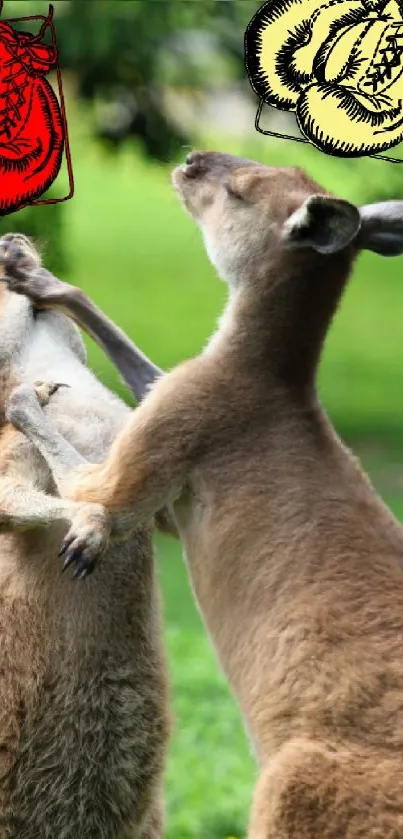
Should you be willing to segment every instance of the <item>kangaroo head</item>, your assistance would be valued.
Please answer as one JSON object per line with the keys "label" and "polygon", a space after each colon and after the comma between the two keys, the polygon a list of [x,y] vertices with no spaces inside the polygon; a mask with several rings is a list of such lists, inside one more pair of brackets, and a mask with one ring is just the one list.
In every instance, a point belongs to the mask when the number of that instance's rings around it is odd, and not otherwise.
{"label": "kangaroo head", "polygon": [[[338,305],[355,257],[362,248],[387,256],[403,253],[403,201],[391,201],[358,208],[353,204],[330,195],[297,168],[272,168],[252,161],[214,152],[194,152],[189,154],[184,165],[175,169],[171,178],[185,207],[201,228],[208,256],[221,275],[237,293],[230,296],[234,306],[231,319],[226,318],[223,322],[233,344],[238,334],[243,357],[260,358],[264,369],[276,369],[278,375],[303,387],[314,380],[324,338]],[[247,330],[247,347],[242,339]]]}
{"label": "kangaroo head", "polygon": [[365,248],[387,256],[403,253],[403,201],[386,202],[359,208],[347,201],[331,196],[300,170],[295,168],[273,168],[248,160],[221,153],[197,151],[188,155],[185,164],[175,169],[172,177],[174,185],[187,209],[201,228],[209,257],[223,279],[236,284],[246,276],[257,275],[267,264],[267,258],[277,251],[307,251],[331,258],[351,245],[354,251]]}

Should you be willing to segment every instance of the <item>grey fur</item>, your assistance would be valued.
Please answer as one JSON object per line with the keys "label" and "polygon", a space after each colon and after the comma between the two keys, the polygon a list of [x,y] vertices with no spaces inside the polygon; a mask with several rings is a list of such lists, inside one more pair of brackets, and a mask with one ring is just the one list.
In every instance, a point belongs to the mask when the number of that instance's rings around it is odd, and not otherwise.
{"label": "grey fur", "polygon": [[[150,528],[137,531],[127,543],[109,547],[95,574],[83,581],[73,581],[70,574],[61,575],[57,552],[77,505],[59,498],[56,488],[80,462],[103,460],[113,439],[131,414],[129,408],[98,381],[85,365],[85,350],[76,326],[63,314],[47,311],[36,313],[29,298],[7,291],[0,313],[0,366],[11,364],[20,386],[12,393],[7,416],[29,436],[15,432],[8,461],[1,461],[5,443],[0,439],[0,634],[1,656],[0,683],[0,839],[156,839],[163,834],[161,795],[162,775],[169,727],[165,665],[161,642],[159,599],[156,587]],[[69,384],[58,389],[41,412],[32,383],[40,380]],[[0,242],[0,253],[16,240],[28,260],[34,258],[24,237],[4,237]],[[92,515],[102,519],[102,511],[81,504],[83,536]],[[146,358],[141,357],[141,370],[147,370]]]}

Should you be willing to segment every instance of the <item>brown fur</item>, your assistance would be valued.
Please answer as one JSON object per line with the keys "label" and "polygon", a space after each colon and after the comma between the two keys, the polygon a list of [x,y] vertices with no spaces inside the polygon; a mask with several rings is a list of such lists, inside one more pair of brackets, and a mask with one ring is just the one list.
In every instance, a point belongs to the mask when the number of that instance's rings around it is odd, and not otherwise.
{"label": "brown fur", "polygon": [[[354,208],[336,205],[337,224],[331,234],[344,240],[344,209],[353,232],[328,256],[303,242],[310,222],[303,209],[313,195],[325,196],[324,191],[298,170],[277,170],[216,153],[199,153],[174,173],[174,183],[186,206],[202,228],[209,256],[231,287],[230,300],[218,331],[203,355],[178,367],[158,383],[115,441],[105,464],[83,468],[69,493],[76,500],[97,502],[142,522],[164,504],[172,504],[194,590],[223,667],[236,694],[261,767],[250,819],[249,839],[395,839],[403,836],[403,531],[376,494],[359,465],[336,435],[318,401],[315,380],[322,344],[356,256]],[[321,226],[328,205],[318,215]]]}
{"label": "brown fur", "polygon": [[[91,520],[86,512],[59,497],[51,468],[32,443],[6,421],[6,407],[15,416],[39,417],[39,432],[44,433],[46,417],[34,403],[32,414],[28,398],[32,389],[26,383],[21,406],[15,385],[28,377],[20,362],[21,353],[37,329],[31,303],[0,284],[0,799],[0,839],[161,839],[163,833],[162,778],[169,727],[165,667],[161,639],[159,607],[149,527],[139,527],[128,544],[109,548],[110,560],[87,582],[76,582],[61,573],[56,554],[73,514],[78,512],[85,528]],[[71,387],[50,397],[47,386],[37,386],[37,395],[45,409],[84,455],[104,451],[105,439],[97,433],[113,434],[114,423],[122,424],[130,411],[89,376],[83,380],[84,394],[80,393],[80,362],[74,354],[80,341],[76,328],[63,317],[54,324],[55,346],[44,351],[50,364],[59,352],[73,363]],[[38,260],[27,240],[21,240],[30,260]],[[75,410],[80,401],[85,414],[76,420]],[[0,240],[0,251],[3,256],[4,240]]]}

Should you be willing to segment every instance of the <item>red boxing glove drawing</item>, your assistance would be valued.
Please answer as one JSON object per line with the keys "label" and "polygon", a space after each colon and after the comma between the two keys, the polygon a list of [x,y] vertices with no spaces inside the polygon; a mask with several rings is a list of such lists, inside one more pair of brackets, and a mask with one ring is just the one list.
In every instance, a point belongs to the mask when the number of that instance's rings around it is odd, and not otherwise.
{"label": "red boxing glove drawing", "polygon": [[[52,20],[53,9],[50,5],[48,16],[43,22],[37,35],[16,31],[10,22],[0,21],[0,215],[8,214],[31,203],[48,203],[36,201],[56,179],[61,166],[64,148],[68,152],[65,116],[54,91],[47,78],[47,74],[52,70],[57,72],[59,83],[59,93],[63,105],[60,74],[57,62],[58,57]],[[49,26],[52,33],[52,47],[42,41]],[[66,198],[71,198],[73,187],[70,158],[68,153],[68,167],[70,183],[70,193]]]}

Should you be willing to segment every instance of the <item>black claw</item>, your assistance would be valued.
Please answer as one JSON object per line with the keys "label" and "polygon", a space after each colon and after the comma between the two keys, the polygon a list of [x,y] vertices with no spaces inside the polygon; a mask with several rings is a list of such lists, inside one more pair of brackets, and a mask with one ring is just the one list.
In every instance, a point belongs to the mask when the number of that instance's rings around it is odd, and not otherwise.
{"label": "black claw", "polygon": [[54,383],[54,384],[50,390],[49,392],[49,396],[51,396],[55,394],[59,388],[63,387],[70,388],[70,385],[65,383]]}
{"label": "black claw", "polygon": [[69,555],[67,555],[62,564],[62,572],[66,571],[66,570],[70,564],[71,560]]}
{"label": "black claw", "polygon": [[71,544],[73,540],[73,537],[69,538],[67,538],[63,541],[60,549],[58,553],[58,557],[61,557],[66,551]]}
{"label": "black claw", "polygon": [[82,561],[78,561],[77,565],[73,573],[73,578],[78,579],[84,579],[92,573],[94,567],[93,563],[89,562],[85,560],[80,560]]}
{"label": "black claw", "polygon": [[74,562],[79,559],[82,551],[82,547],[78,547],[68,551],[62,566],[62,573]]}

